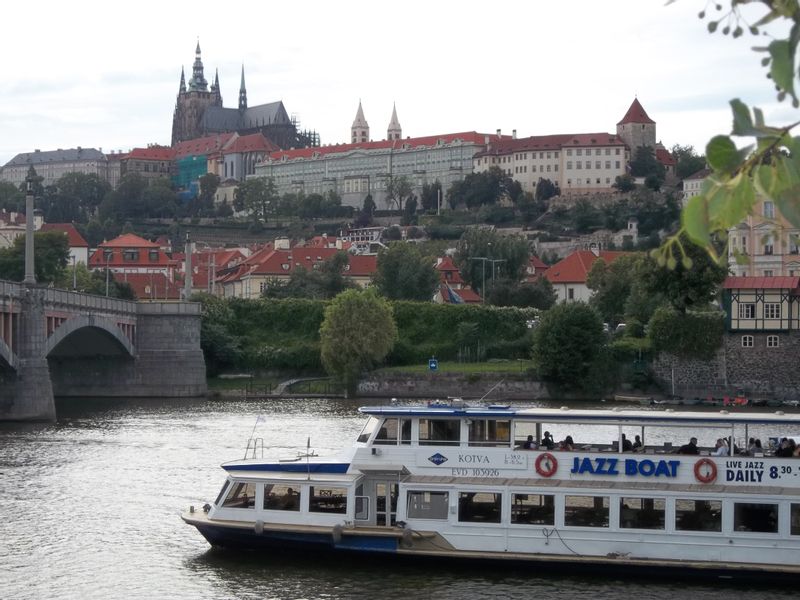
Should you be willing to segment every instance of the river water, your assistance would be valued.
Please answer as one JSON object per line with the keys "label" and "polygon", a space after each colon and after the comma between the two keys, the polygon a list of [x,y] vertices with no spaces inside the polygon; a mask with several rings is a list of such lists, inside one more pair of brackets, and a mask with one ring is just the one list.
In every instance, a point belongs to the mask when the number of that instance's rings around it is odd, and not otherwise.
{"label": "river water", "polygon": [[184,524],[178,515],[191,504],[199,506],[215,498],[224,479],[219,463],[242,457],[251,432],[264,439],[268,454],[290,456],[305,449],[309,436],[312,449],[323,455],[349,444],[365,422],[355,409],[366,401],[285,399],[255,402],[234,400],[114,400],[60,401],[57,424],[0,424],[0,599],[103,598],[234,599],[238,598],[319,599],[499,598],[540,599],[670,599],[690,596],[695,600],[728,597],[771,600],[785,592],[761,586],[743,589],[697,584],[559,576],[487,566],[485,572],[448,566],[305,557],[274,556],[213,550],[194,529]]}

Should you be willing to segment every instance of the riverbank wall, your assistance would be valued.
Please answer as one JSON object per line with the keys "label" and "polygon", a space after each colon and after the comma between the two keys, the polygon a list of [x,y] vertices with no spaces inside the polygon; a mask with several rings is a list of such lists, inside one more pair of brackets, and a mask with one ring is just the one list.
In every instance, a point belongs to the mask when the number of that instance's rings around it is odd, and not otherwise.
{"label": "riverbank wall", "polygon": [[496,373],[478,374],[457,374],[432,372],[423,374],[385,373],[371,374],[360,381],[357,391],[358,396],[368,397],[436,398],[459,397],[472,399],[485,397],[486,401],[499,400],[533,400],[550,398],[547,388],[542,382],[533,380],[527,375],[500,375]]}

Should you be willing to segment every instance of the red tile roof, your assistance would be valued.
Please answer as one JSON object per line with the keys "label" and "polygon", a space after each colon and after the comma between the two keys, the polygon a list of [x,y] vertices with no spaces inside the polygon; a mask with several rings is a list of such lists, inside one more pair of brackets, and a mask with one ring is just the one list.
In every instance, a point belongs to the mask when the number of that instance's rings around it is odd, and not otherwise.
{"label": "red tile roof", "polygon": [[593,264],[598,258],[602,258],[606,263],[610,263],[622,256],[631,253],[618,251],[600,251],[599,256],[588,250],[578,250],[569,255],[549,268],[545,273],[545,277],[552,283],[585,283],[589,272]]}
{"label": "red tile roof", "polygon": [[753,277],[743,276],[728,276],[723,285],[724,289],[796,289],[800,283],[800,277],[794,276]]}
{"label": "red tile roof", "polygon": [[68,237],[68,242],[70,247],[75,248],[87,248],[89,247],[88,243],[81,235],[72,223],[47,223],[42,225],[41,230],[45,232],[50,231],[63,231]]}
{"label": "red tile roof", "polygon": [[538,257],[532,254],[529,259],[529,265],[536,270],[544,270],[548,268],[548,265],[545,263]]}
{"label": "red tile roof", "polygon": [[656,148],[655,154],[658,161],[667,166],[672,166],[676,165],[676,161],[670,152],[666,149],[662,147],[663,148]]}
{"label": "red tile roof", "polygon": [[227,142],[228,143],[235,134],[233,133],[223,133],[180,142],[174,146],[176,160],[189,156],[206,156],[215,152],[219,152]]}
{"label": "red tile roof", "polygon": [[652,119],[651,120],[637,98],[635,98],[625,115],[617,125],[630,123],[643,124],[656,124]]}
{"label": "red tile roof", "polygon": [[450,256],[444,256],[441,260],[434,268],[440,273],[440,279],[442,283],[448,283],[452,285],[454,284],[459,286],[463,285],[464,281],[459,270],[455,265]]}
{"label": "red tile roof", "polygon": [[349,267],[345,273],[346,276],[359,277],[370,277],[376,273],[377,269],[377,255],[348,255],[348,263]]}
{"label": "red tile roof", "polygon": [[[442,302],[449,304],[458,303],[456,298],[451,297],[451,293],[457,296],[465,303],[471,304],[474,303],[481,303],[482,299],[475,291],[468,287],[457,289],[450,286],[448,291],[448,286],[445,282],[439,285],[439,294],[442,298]],[[454,298],[457,302],[453,302]]]}
{"label": "red tile roof", "polygon": [[532,136],[527,138],[509,139],[491,142],[490,147],[475,156],[500,155],[514,152],[556,150],[571,147],[604,146],[624,146],[624,142],[615,134],[601,132],[595,133],[560,134],[540,136]]}
{"label": "red tile roof", "polygon": [[440,144],[450,144],[458,139],[465,143],[484,145],[488,137],[491,142],[496,142],[500,140],[511,139],[511,136],[501,136],[471,132],[463,132],[459,133],[447,134],[396,140],[387,140],[316,147],[292,150],[283,150],[271,153],[269,159],[274,160],[282,160],[284,157],[289,160],[302,158],[306,159],[320,157],[330,154],[344,153],[356,150],[394,149],[399,151],[405,148],[430,147]]}
{"label": "red tile roof", "polygon": [[273,152],[279,150],[279,147],[259,133],[242,136],[238,136],[229,141],[222,150],[222,154],[227,154],[264,151],[265,152]]}
{"label": "red tile roof", "polygon": [[152,273],[112,273],[115,281],[127,283],[131,286],[136,296],[140,300],[179,300],[181,296],[181,285],[171,281],[162,273],[157,272]]}
{"label": "red tile roof", "polygon": [[175,159],[175,151],[172,147],[154,146],[144,148],[134,148],[125,158],[130,159],[162,161],[171,161]]}
{"label": "red tile roof", "polygon": [[713,171],[709,168],[704,168],[696,172],[685,178],[685,180],[697,180],[704,179],[710,175]]}
{"label": "red tile roof", "polygon": [[134,234],[123,234],[109,241],[104,242],[98,245],[101,248],[153,248],[159,248],[158,244],[149,241]]}

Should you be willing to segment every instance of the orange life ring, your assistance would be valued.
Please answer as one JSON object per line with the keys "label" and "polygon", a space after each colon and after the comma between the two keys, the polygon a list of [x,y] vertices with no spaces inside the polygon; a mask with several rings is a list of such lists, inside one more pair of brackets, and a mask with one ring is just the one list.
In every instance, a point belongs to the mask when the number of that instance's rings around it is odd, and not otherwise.
{"label": "orange life ring", "polygon": [[[717,477],[717,467],[714,461],[708,458],[702,458],[695,463],[694,468],[694,473],[697,480],[704,484],[714,482]],[[708,470],[705,474],[701,470],[704,466],[708,466]]]}
{"label": "orange life ring", "polygon": [[550,477],[556,473],[558,466],[558,462],[555,456],[549,452],[545,452],[537,457],[535,461],[535,469],[537,473],[543,477]]}

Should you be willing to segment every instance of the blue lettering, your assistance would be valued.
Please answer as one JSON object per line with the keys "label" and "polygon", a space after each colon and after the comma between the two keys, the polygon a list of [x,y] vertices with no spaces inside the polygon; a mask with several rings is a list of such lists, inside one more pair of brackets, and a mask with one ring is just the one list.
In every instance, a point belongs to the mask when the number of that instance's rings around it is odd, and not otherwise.
{"label": "blue lettering", "polygon": [[590,458],[583,458],[581,465],[579,469],[579,473],[588,473],[593,474],[594,472],[593,466]]}
{"label": "blue lettering", "polygon": [[573,467],[570,472],[570,473],[575,474],[579,473],[579,459],[578,457],[574,457],[573,462]]}
{"label": "blue lettering", "polygon": [[618,459],[614,458],[607,459],[609,465],[607,473],[610,475],[617,475],[619,474],[617,468]]}
{"label": "blue lettering", "polygon": [[726,481],[731,482],[729,481],[733,481],[735,476],[735,472],[733,470],[729,469],[727,470],[726,471]]}
{"label": "blue lettering", "polygon": [[671,471],[670,476],[672,477],[676,477],[677,475],[677,469],[680,464],[680,461],[676,460],[671,460],[673,461],[668,461],[668,465],[670,466]]}
{"label": "blue lettering", "polygon": [[595,460],[596,466],[595,470],[595,474],[601,474],[605,475],[609,473],[603,468],[605,466],[606,460],[605,458],[596,458]]}
{"label": "blue lettering", "polygon": [[656,466],[655,473],[656,477],[663,475],[667,477],[671,476],[669,467],[666,461],[660,460]]}
{"label": "blue lettering", "polygon": [[632,459],[625,459],[625,474],[628,476],[633,476],[637,474],[637,464],[636,460]]}
{"label": "blue lettering", "polygon": [[652,476],[655,470],[655,465],[653,461],[648,459],[640,461],[638,469],[641,475],[647,477]]}

